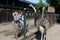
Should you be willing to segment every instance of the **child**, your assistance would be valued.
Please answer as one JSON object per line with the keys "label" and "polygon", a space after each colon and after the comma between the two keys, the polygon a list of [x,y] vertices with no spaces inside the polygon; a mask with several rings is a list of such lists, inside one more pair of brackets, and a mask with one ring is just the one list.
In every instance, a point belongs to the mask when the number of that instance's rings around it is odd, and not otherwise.
{"label": "child", "polygon": [[18,18],[19,20],[18,16],[18,12],[14,12],[13,15],[14,23],[18,23]]}
{"label": "child", "polygon": [[[19,19],[18,12],[14,11],[16,12],[13,12],[13,16],[14,22],[15,27],[14,25],[15,30],[13,31],[15,31],[14,38],[18,39],[17,38],[19,29],[19,25],[18,25],[19,23]],[[18,26],[16,26],[17,23]]]}

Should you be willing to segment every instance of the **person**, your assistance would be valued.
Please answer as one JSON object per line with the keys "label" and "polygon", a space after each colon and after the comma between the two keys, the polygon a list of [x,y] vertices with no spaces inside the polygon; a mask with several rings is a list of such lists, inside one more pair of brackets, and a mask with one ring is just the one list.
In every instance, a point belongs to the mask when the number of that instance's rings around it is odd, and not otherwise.
{"label": "person", "polygon": [[36,15],[36,11],[35,7],[31,4],[30,3],[29,7],[32,7],[34,11],[34,17],[33,15],[34,19],[34,24],[36,27],[37,16]]}
{"label": "person", "polygon": [[16,24],[18,24],[19,20],[18,12],[16,11],[14,11],[12,15],[13,15],[13,20],[15,31],[14,29],[15,34],[14,32],[14,38],[18,39],[17,38],[18,32],[18,28]]}
{"label": "person", "polygon": [[29,23],[27,23],[25,22],[26,23],[24,28],[24,15],[22,12],[18,15],[22,15],[19,17],[21,17],[19,21],[20,21],[21,25],[21,30],[22,28],[24,32],[25,29],[25,33],[26,32],[30,31],[28,29]]}
{"label": "person", "polygon": [[14,12],[13,15],[14,23],[16,23],[17,25],[17,23],[22,26],[23,24],[24,26],[24,15],[23,17],[22,12],[18,13],[19,12]]}
{"label": "person", "polygon": [[21,32],[23,32],[24,26],[24,16],[22,12],[19,13],[15,12],[13,13],[14,23],[19,25],[18,26],[16,29],[16,32],[18,33],[15,33],[14,38],[18,39],[16,38],[20,37]]}
{"label": "person", "polygon": [[22,12],[20,12],[18,16],[19,16],[19,19],[20,29],[21,31],[24,27],[24,16]]}

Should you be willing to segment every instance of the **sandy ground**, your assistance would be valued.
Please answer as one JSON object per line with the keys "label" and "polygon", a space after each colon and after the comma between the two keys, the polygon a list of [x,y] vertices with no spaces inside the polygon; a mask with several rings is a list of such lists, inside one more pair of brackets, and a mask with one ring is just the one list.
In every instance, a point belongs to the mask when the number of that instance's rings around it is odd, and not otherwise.
{"label": "sandy ground", "polygon": [[[53,26],[50,29],[47,30],[47,36],[46,36],[47,37],[47,40],[60,40],[60,24],[56,24]],[[9,24],[9,25],[0,25],[0,31],[3,31],[3,30],[13,30],[13,27],[12,24]],[[15,39],[13,39],[13,36],[4,36],[4,33],[0,34],[0,40],[15,40]],[[32,25],[33,24],[33,21],[29,21],[29,25]],[[32,31],[32,32],[35,31],[35,29],[31,29],[30,32]],[[32,30],[33,30],[33,31]],[[36,40],[36,39],[35,39]]]}
{"label": "sandy ground", "polygon": [[54,26],[50,28],[47,32],[47,40],[60,40],[60,24],[55,24]]}

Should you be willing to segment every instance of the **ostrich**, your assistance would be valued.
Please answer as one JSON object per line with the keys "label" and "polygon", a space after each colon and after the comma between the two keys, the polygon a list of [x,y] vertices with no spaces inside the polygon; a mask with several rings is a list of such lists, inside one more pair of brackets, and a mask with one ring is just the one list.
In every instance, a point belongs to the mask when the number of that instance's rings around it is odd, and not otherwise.
{"label": "ostrich", "polygon": [[46,30],[48,29],[49,25],[49,21],[45,18],[39,18],[36,22],[37,28],[39,32],[40,30],[41,34],[41,40],[46,40]]}
{"label": "ostrich", "polygon": [[[49,21],[45,18],[44,17],[44,8],[45,10],[44,6],[42,10],[42,14],[41,18],[38,18],[36,22],[36,25],[39,32],[41,32],[41,39],[38,40],[46,40],[46,30],[48,29],[49,25]],[[36,14],[36,10],[35,7],[31,4],[29,6],[33,8]]]}
{"label": "ostrich", "polygon": [[46,40],[46,31],[49,27],[49,23],[48,19],[44,18],[44,8],[45,10],[44,6],[42,10],[42,15],[40,19],[39,17],[37,21],[36,22],[37,28],[39,32],[40,30],[41,34],[41,40]]}

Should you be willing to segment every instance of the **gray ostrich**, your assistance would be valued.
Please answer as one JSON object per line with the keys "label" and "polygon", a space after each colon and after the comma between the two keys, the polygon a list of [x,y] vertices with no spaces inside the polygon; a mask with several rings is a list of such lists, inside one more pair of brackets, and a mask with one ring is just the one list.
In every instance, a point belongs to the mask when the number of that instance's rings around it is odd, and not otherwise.
{"label": "gray ostrich", "polygon": [[46,40],[46,31],[49,27],[49,23],[48,19],[44,18],[44,6],[42,10],[42,14],[41,18],[38,18],[37,22],[36,20],[36,24],[38,31],[42,32],[41,33],[41,40]]}
{"label": "gray ostrich", "polygon": [[36,25],[39,32],[40,30],[41,34],[41,40],[46,40],[46,30],[48,29],[49,25],[49,21],[45,18],[40,18],[36,21]]}
{"label": "gray ostrich", "polygon": [[[43,6],[42,12],[42,16],[41,17],[37,19],[36,24],[36,26],[39,32],[40,30],[41,34],[41,39],[38,40],[46,40],[46,30],[47,30],[49,26],[49,22],[48,19],[47,19],[43,17],[44,15],[44,10],[45,8]],[[29,6],[33,8],[36,14],[36,10],[35,7],[31,4]]]}

